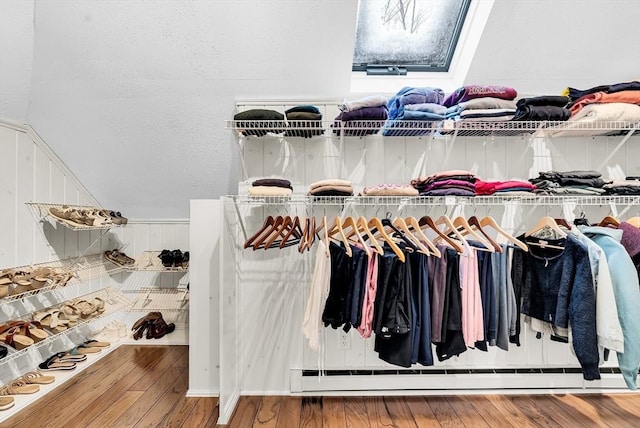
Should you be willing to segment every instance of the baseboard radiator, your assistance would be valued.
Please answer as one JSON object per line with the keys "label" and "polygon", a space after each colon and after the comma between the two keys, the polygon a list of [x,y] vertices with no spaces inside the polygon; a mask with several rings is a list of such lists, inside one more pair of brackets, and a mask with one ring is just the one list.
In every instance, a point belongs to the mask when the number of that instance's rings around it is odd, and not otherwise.
{"label": "baseboard radiator", "polygon": [[394,391],[420,393],[442,393],[447,390],[452,393],[500,390],[554,390],[577,389],[585,390],[618,389],[622,390],[627,389],[618,368],[601,368],[601,379],[594,381],[584,381],[580,368],[571,367],[539,368],[489,369],[443,369],[421,370],[409,369],[391,370],[387,369],[377,370],[316,370],[294,369],[290,371],[291,393],[314,393],[349,392],[386,393]]}

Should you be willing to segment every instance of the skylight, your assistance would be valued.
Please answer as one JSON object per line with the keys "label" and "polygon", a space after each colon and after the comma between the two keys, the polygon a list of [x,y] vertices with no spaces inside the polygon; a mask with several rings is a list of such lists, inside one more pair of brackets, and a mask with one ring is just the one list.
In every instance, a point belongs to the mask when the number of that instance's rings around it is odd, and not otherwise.
{"label": "skylight", "polygon": [[352,71],[364,71],[368,74],[385,75],[401,75],[411,71],[434,72],[448,72],[470,4],[470,0],[366,0],[359,3]]}

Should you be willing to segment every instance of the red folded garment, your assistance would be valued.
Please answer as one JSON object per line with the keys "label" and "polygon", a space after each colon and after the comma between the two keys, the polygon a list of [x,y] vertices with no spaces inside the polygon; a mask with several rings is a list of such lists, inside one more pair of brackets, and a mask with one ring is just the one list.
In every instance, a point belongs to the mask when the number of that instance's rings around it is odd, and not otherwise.
{"label": "red folded garment", "polygon": [[496,192],[512,188],[526,189],[535,190],[536,186],[528,182],[520,181],[516,180],[500,181],[489,182],[476,179],[475,186],[477,196],[478,195],[490,195]]}

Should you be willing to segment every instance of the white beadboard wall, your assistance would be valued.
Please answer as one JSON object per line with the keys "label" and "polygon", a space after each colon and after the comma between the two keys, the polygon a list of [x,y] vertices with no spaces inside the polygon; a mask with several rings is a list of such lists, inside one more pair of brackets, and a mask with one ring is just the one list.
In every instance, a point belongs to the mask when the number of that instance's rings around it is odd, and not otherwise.
{"label": "white beadboard wall", "polygon": [[[103,231],[73,231],[60,225],[53,227],[48,222],[38,223],[25,202],[56,203],[99,206],[98,202],[30,127],[0,121],[0,149],[2,164],[0,171],[0,268],[13,267],[78,256],[94,241],[100,237]],[[88,252],[97,253],[108,249],[121,248],[132,258],[146,250],[177,249],[188,250],[189,236],[188,219],[158,221],[152,220],[131,220],[127,226],[113,228],[97,243]],[[127,207],[105,207],[120,211],[127,217]]]}
{"label": "white beadboard wall", "polygon": [[[71,258],[84,254],[98,254],[110,249],[119,248],[131,257],[136,258],[146,250],[180,249],[186,252],[189,248],[189,219],[165,220],[130,220],[128,226],[112,228],[103,235],[103,231],[73,231],[59,224],[52,225],[49,221],[39,222],[25,203],[30,202],[101,206],[92,195],[30,127],[0,121],[0,151],[2,162],[0,173],[0,269],[22,266],[55,260]],[[188,274],[170,273],[135,273],[123,272],[110,277],[132,302],[142,295],[137,291],[142,287],[166,289],[188,284]],[[171,311],[167,318],[179,325],[182,334],[172,336],[178,343],[187,344],[188,311]],[[127,217],[127,207],[106,207],[120,211]],[[122,317],[128,321],[137,315],[132,313]]]}

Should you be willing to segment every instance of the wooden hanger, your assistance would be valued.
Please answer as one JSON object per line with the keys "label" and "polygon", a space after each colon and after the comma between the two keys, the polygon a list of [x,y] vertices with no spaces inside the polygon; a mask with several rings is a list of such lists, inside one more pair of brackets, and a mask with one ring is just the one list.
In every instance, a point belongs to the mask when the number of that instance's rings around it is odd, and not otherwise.
{"label": "wooden hanger", "polygon": [[564,227],[568,230],[571,230],[571,225],[563,218],[554,218],[554,220],[559,226]]}
{"label": "wooden hanger", "polygon": [[[393,225],[392,221],[388,218],[380,219],[383,226],[388,228],[392,230],[392,235],[389,235],[393,238],[397,238],[401,240],[413,251],[417,251],[418,247],[401,231],[397,227]],[[376,234],[373,235],[376,236]]]}
{"label": "wooden hanger", "polygon": [[441,257],[442,255],[440,251],[434,243],[425,235],[420,227],[418,220],[412,216],[408,216],[405,220],[408,226],[409,230],[413,232],[418,240],[427,246],[430,252],[430,255],[433,255],[437,257]]}
{"label": "wooden hanger", "polygon": [[[482,244],[485,248],[479,247],[473,247],[480,251],[495,252],[495,247],[482,236],[475,231],[468,222],[466,218],[462,216],[458,216],[452,221],[455,231],[457,231],[463,236],[468,235],[472,236],[474,240]],[[454,230],[447,230],[444,234],[450,234],[454,232]]]}
{"label": "wooden hanger", "polygon": [[264,222],[260,229],[253,235],[246,240],[244,244],[244,248],[246,249],[251,246],[255,240],[268,229],[273,225],[275,220],[274,219],[270,214],[269,216],[265,218]]}
{"label": "wooden hanger", "polygon": [[431,217],[427,216],[423,216],[419,221],[419,225],[421,229],[424,229],[424,226],[426,226],[435,232],[439,236],[432,242],[436,243],[439,237],[446,242],[459,253],[462,254],[464,251],[464,244],[455,240],[454,240],[445,234],[443,234],[436,223]]}
{"label": "wooden hanger", "polygon": [[[275,247],[283,248],[286,244],[286,239],[295,232],[297,239],[300,237],[301,233],[299,226],[299,220],[297,216],[293,218],[290,216],[284,216],[281,224],[277,227],[273,229],[265,243],[263,248],[266,250],[270,248],[277,248]],[[291,245],[296,244],[297,240],[295,242],[288,244]],[[283,238],[279,241],[276,240],[281,237]],[[297,226],[297,231],[294,230]]]}
{"label": "wooden hanger", "polygon": [[405,220],[400,217],[396,217],[392,222],[393,226],[400,230],[404,235],[408,239],[416,246],[418,251],[426,255],[430,255],[431,253],[430,249],[419,239],[413,233],[409,228]]}
{"label": "wooden hanger", "polygon": [[[356,221],[353,217],[349,216],[344,219],[342,223],[343,230],[349,230],[350,227],[350,232],[358,238],[358,242],[362,245],[363,249],[367,255],[367,257],[371,257],[371,251],[360,231]],[[350,237],[347,235],[347,239]]]}
{"label": "wooden hanger", "polygon": [[[351,248],[350,243],[347,238],[342,227],[342,221],[340,217],[336,215],[331,226],[327,232],[327,237],[335,239],[343,243],[345,248],[346,253],[348,257],[352,257],[352,252]],[[333,238],[337,234],[339,238]]]}
{"label": "wooden hanger", "polygon": [[271,225],[265,229],[261,235],[253,242],[253,250],[257,250],[258,248],[262,248],[265,242],[271,235],[274,231],[278,230],[284,221],[284,216],[278,216],[274,218],[274,219]]}
{"label": "wooden hanger", "polygon": [[510,242],[517,246],[519,248],[524,251],[528,251],[527,245],[502,229],[491,216],[486,216],[480,220],[480,224],[484,227],[488,226],[494,229],[499,234],[506,238]]}
{"label": "wooden hanger", "polygon": [[637,217],[632,217],[625,221],[628,223],[637,228],[640,228],[640,217],[636,216]]}
{"label": "wooden hanger", "polygon": [[400,261],[404,263],[406,260],[404,252],[398,246],[391,236],[386,233],[385,228],[380,219],[376,217],[373,217],[368,221],[367,226],[370,230],[375,229],[377,230],[381,237],[389,246],[396,255]]}
{"label": "wooden hanger", "polygon": [[620,221],[614,217],[610,216],[607,216],[603,218],[603,220],[597,225],[599,226],[606,227],[611,226],[617,228],[619,227],[620,223]]}
{"label": "wooden hanger", "polygon": [[315,217],[307,217],[305,220],[305,225],[302,234],[302,238],[299,245],[298,249],[301,253],[311,248],[315,240],[316,232],[316,228]]}
{"label": "wooden hanger", "polygon": [[[286,246],[289,246],[297,244],[302,240],[304,234],[302,229],[300,225],[300,220],[298,216],[294,216],[293,220],[291,221],[286,232],[279,245],[280,250]],[[289,242],[289,240],[293,235],[293,240]]]}
{"label": "wooden hanger", "polygon": [[552,217],[548,216],[545,216],[540,218],[537,224],[532,228],[525,232],[525,237],[530,236],[539,231],[547,227],[554,231],[556,235],[562,238],[566,238],[567,235],[565,231],[563,231]]}
{"label": "wooden hanger", "polygon": [[477,230],[494,249],[497,252],[502,253],[502,246],[493,239],[484,229],[478,218],[475,216],[471,216],[468,220],[469,226],[475,230]]}
{"label": "wooden hanger", "polygon": [[370,243],[378,254],[383,254],[384,251],[378,240],[374,236],[368,225],[367,219],[363,216],[359,216],[356,222],[360,230],[364,232]]}

